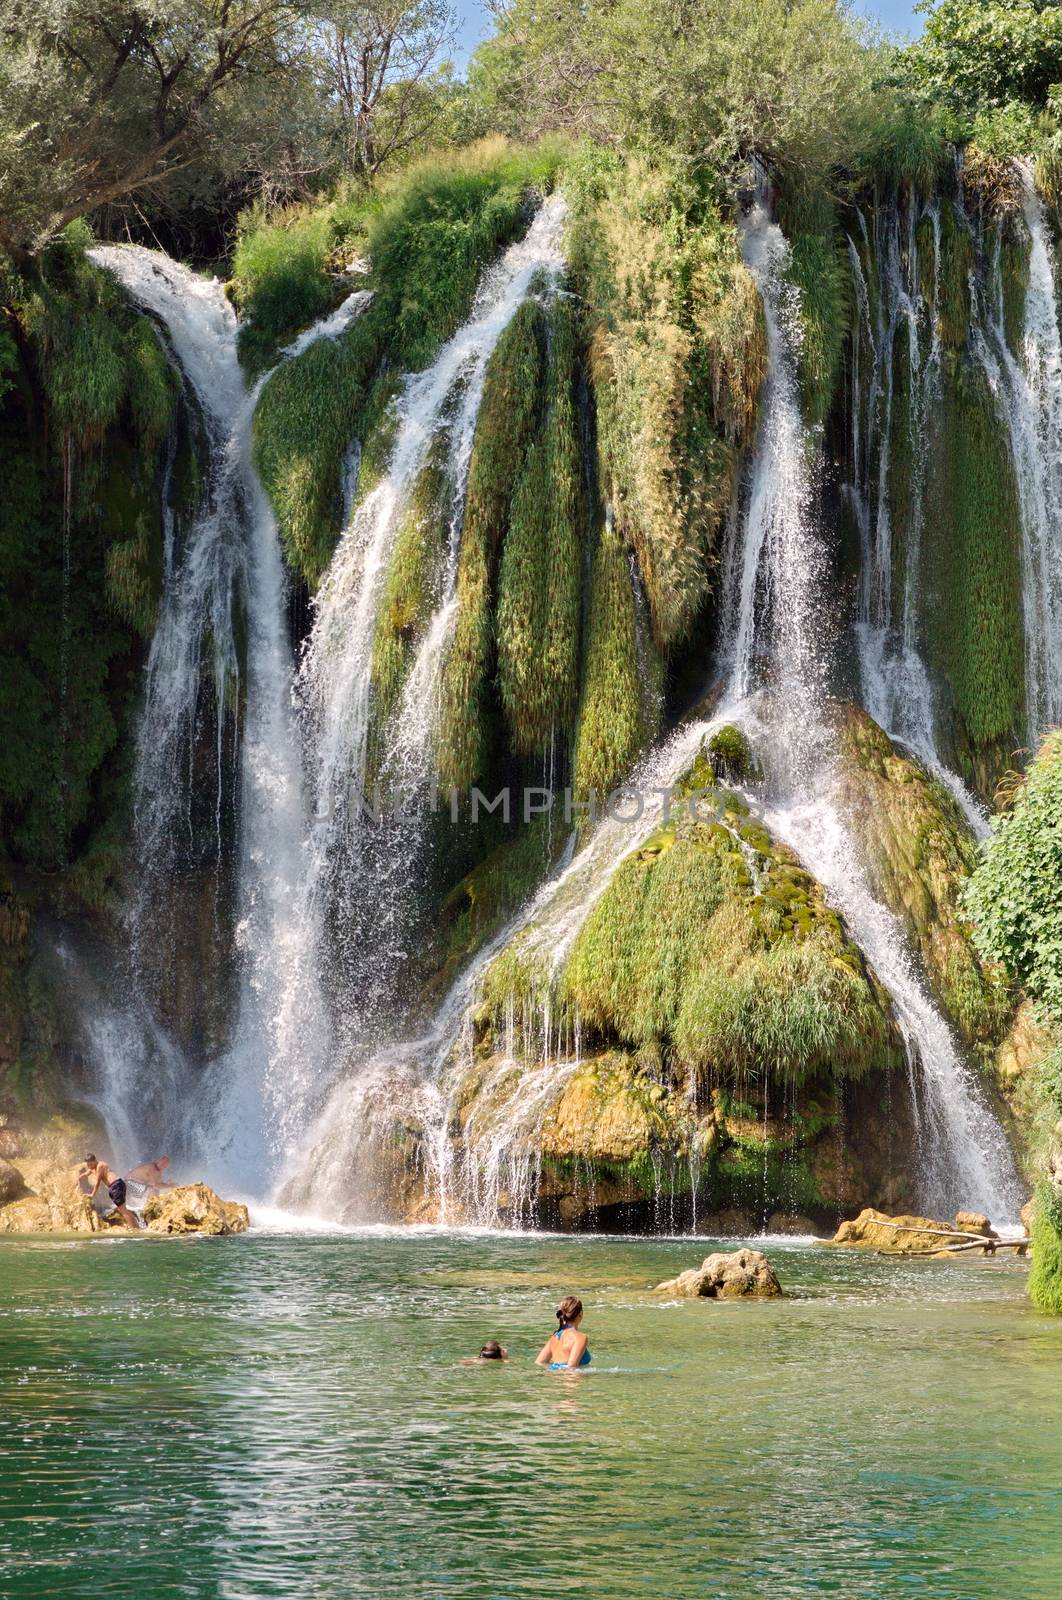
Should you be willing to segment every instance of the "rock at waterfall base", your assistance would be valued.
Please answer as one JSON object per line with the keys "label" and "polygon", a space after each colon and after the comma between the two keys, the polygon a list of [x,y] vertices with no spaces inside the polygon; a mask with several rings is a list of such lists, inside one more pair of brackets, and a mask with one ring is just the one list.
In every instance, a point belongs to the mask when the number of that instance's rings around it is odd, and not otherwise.
{"label": "rock at waterfall base", "polygon": [[21,1171],[0,1156],[0,1205],[4,1205],[19,1198],[25,1191],[26,1187]]}
{"label": "rock at waterfall base", "polygon": [[226,1235],[246,1232],[249,1225],[248,1207],[239,1203],[223,1200],[209,1187],[201,1183],[182,1186],[151,1196],[143,1212],[146,1229],[155,1233]]}
{"label": "rock at waterfall base", "polygon": [[706,1257],[700,1267],[685,1271],[676,1278],[657,1285],[655,1292],[690,1298],[776,1298],[784,1294],[779,1281],[766,1256],[762,1252],[746,1248],[731,1253],[717,1252]]}
{"label": "rock at waterfall base", "polygon": [[980,1213],[958,1212],[954,1223],[910,1215],[891,1216],[867,1207],[854,1220],[842,1223],[830,1244],[837,1246],[870,1249],[881,1252],[900,1253],[937,1251],[950,1242],[954,1243],[955,1234],[985,1235],[993,1239],[997,1237],[986,1216]]}

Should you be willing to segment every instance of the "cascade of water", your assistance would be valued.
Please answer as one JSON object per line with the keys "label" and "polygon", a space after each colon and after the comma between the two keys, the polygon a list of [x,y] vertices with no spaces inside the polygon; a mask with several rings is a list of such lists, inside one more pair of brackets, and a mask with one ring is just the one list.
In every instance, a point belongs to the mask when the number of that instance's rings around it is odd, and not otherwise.
{"label": "cascade of water", "polygon": [[998,254],[993,264],[994,286],[979,298],[980,321],[973,324],[973,346],[1001,408],[1009,433],[1020,504],[1027,719],[1030,741],[1062,720],[1062,481],[1062,351],[1053,242],[1029,165],[1022,166],[1023,216],[1030,243],[1029,273],[1020,356],[1011,351],[1003,326],[1001,269]]}
{"label": "cascade of water", "polygon": [[[870,293],[859,248],[849,235],[848,251],[856,308],[849,424],[852,450],[852,478],[844,488],[860,534],[861,560],[856,631],[863,705],[891,737],[907,746],[949,789],[978,837],[988,830],[984,810],[960,779],[943,761],[938,750],[936,697],[922,652],[922,617],[919,603],[927,457],[925,439],[940,398],[942,348],[939,324],[940,216],[936,200],[920,209],[912,199],[903,212],[892,202],[877,212],[872,235],[858,212],[862,247],[874,269],[876,316],[871,315]],[[895,550],[897,512],[891,470],[893,443],[902,437],[909,465],[904,495],[901,550]],[[921,222],[928,222],[932,238],[932,274],[925,272],[917,237]],[[906,382],[898,388],[895,371],[902,347]],[[869,357],[868,381],[864,382],[863,361]]]}
{"label": "cascade of water", "polygon": [[[300,672],[300,691],[312,728],[316,817],[311,844],[312,892],[338,920],[347,957],[341,1011],[352,1042],[369,1018],[360,999],[370,992],[386,1004],[406,951],[415,866],[428,811],[423,802],[432,781],[441,669],[457,609],[456,585],[466,482],[487,365],[500,337],[536,282],[553,285],[563,268],[561,240],[567,207],[556,193],[544,201],[526,233],[484,275],[467,324],[443,347],[431,368],[408,379],[395,405],[395,439],[386,473],[353,513],[318,594],[313,628]],[[385,790],[416,803],[395,828],[370,840],[365,829],[368,745],[371,715],[373,647],[379,602],[397,532],[413,486],[445,429],[449,538],[434,612],[426,624],[395,711],[386,730],[381,777]]]}
{"label": "cascade of water", "polygon": [[[156,905],[193,843],[192,804],[203,783],[197,748],[206,729],[215,743],[215,866],[226,852],[224,807],[231,806],[236,839],[235,939],[239,969],[239,1002],[227,1047],[207,1063],[183,1060],[172,1046],[153,1050],[152,995],[142,991],[126,1006],[137,1026],[96,1028],[104,1047],[99,1060],[104,1099],[121,1106],[120,1114],[131,1127],[128,1054],[140,1029],[142,1073],[164,1056],[169,1072],[183,1071],[185,1080],[175,1097],[185,1125],[166,1129],[176,1150],[196,1155],[200,1169],[256,1194],[267,1191],[278,1157],[306,1123],[331,1050],[317,978],[317,927],[302,890],[305,820],[300,752],[291,710],[292,663],[286,630],[286,582],[274,518],[251,462],[251,420],[267,373],[248,395],[237,357],[235,317],[219,285],[153,251],[122,245],[96,249],[94,258],[120,278],[132,298],[159,321],[198,405],[209,437],[209,482],[201,510],[177,550],[169,549],[160,616],[147,664],[137,743],[134,817],[140,885],[128,918],[134,977],[144,975],[140,945],[149,938]],[[338,338],[369,298],[362,290],[288,347],[287,356],[301,353],[316,337]],[[204,709],[204,681],[213,691]]]}
{"label": "cascade of water", "polygon": [[[660,821],[663,791],[687,770],[709,734],[725,720],[758,721],[748,694],[762,681],[770,685],[768,739],[777,791],[764,819],[789,841],[823,883],[892,996],[904,1040],[923,1143],[925,1203],[939,1209],[977,1203],[998,1216],[1009,1215],[1019,1200],[1004,1137],[916,972],[898,923],[870,894],[849,830],[832,795],[836,786],[834,741],[823,712],[824,681],[819,596],[825,557],[813,516],[813,461],[800,412],[795,359],[795,303],[784,281],[786,243],[762,206],[756,206],[743,229],[744,256],[760,287],[767,320],[769,365],[757,444],[729,534],[724,564],[724,609],[730,668],[729,694],[715,718],[683,726],[631,776],[631,787],[646,799],[638,824],[610,817],[471,964],[447,997],[428,1037],[376,1052],[351,1080],[337,1087],[318,1125],[303,1173],[293,1188],[313,1209],[349,1217],[364,1214],[364,1198],[352,1193],[351,1174],[372,1163],[372,1151],[418,1120],[422,1131],[408,1140],[406,1154],[444,1219],[491,1223],[532,1217],[537,1186],[536,1139],[543,1117],[580,1061],[577,1017],[570,1038],[559,1037],[550,997],[577,934],[623,860]],[[473,1018],[486,966],[518,934],[522,959],[542,972],[539,1023],[518,1040],[512,1014],[502,1054],[488,1065],[470,1110],[460,1104],[473,1060]],[[462,1123],[462,1155],[455,1161],[450,1129]],[[811,804],[799,802],[809,791],[821,797]]]}
{"label": "cascade of water", "polygon": [[[732,579],[728,599],[734,616],[731,692],[748,693],[754,644],[765,632],[757,593],[784,595],[784,621],[781,627],[768,610],[765,676],[777,686],[770,699],[769,744],[776,751],[780,735],[788,749],[771,763],[778,801],[766,819],[791,844],[846,916],[852,934],[890,993],[912,1065],[922,1132],[923,1184],[926,1203],[938,1208],[976,1202],[997,1215],[1012,1214],[1019,1197],[1005,1136],[915,970],[897,921],[872,897],[848,827],[836,801],[835,750],[822,704],[821,649],[816,638],[818,599],[824,576],[823,551],[810,520],[806,434],[800,419],[793,347],[776,281],[786,265],[784,241],[761,208],[754,208],[742,235],[745,257],[762,291],[768,323],[768,370],[761,422],[742,530],[743,553],[727,564]],[[886,604],[882,586],[870,585],[878,606]]]}

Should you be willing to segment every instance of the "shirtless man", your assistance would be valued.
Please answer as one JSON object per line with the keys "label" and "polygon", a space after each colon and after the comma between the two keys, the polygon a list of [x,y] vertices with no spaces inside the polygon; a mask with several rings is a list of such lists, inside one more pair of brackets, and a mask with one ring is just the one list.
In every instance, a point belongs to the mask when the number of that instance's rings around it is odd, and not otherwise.
{"label": "shirtless man", "polygon": [[153,1193],[167,1187],[177,1187],[164,1177],[164,1170],[170,1165],[170,1157],[162,1156],[153,1161],[146,1161],[133,1169],[126,1175],[127,1179],[142,1185]]}
{"label": "shirtless man", "polygon": [[126,1225],[134,1229],[139,1229],[139,1221],[126,1205],[126,1182],[113,1169],[92,1154],[85,1156],[84,1170],[78,1174],[77,1186],[81,1193],[81,1179],[86,1175],[94,1180],[89,1193],[90,1200],[94,1198],[101,1186],[106,1186],[108,1195],[115,1209]]}

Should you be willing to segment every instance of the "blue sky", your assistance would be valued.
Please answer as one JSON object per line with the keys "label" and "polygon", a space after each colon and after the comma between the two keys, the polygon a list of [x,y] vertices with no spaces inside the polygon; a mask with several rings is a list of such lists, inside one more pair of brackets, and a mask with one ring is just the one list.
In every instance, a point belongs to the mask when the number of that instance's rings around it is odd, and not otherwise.
{"label": "blue sky", "polygon": [[[490,20],[480,0],[456,0],[457,9],[461,19],[459,35],[454,61],[461,68],[477,45],[490,31]],[[856,0],[857,9],[878,20],[887,30],[915,35],[921,31],[923,18],[914,16],[912,5],[905,0]]]}

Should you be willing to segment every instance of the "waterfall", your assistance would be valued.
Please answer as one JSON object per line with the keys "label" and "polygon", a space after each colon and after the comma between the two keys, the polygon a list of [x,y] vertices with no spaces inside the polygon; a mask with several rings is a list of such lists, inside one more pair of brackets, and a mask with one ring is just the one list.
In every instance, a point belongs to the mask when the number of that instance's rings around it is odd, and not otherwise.
{"label": "waterfall", "polygon": [[[823,709],[823,647],[820,600],[825,576],[822,545],[808,512],[811,496],[807,432],[800,418],[792,306],[779,286],[788,253],[784,238],[761,206],[754,207],[742,231],[744,257],[762,292],[768,330],[768,373],[738,545],[728,559],[724,609],[731,615],[731,695],[737,700],[749,692],[757,643],[761,643],[771,695],[764,733],[775,792],[765,818],[821,882],[846,919],[851,934],[889,992],[908,1054],[922,1146],[922,1203],[936,1211],[974,1204],[997,1216],[1013,1214],[1021,1199],[1006,1140],[974,1075],[961,1058],[949,1028],[926,991],[896,920],[870,893],[856,847],[836,799],[836,754]],[[882,607],[887,585],[867,585]],[[770,605],[773,596],[785,596],[785,606]]]}
{"label": "waterfall", "polygon": [[[310,724],[316,809],[310,849],[313,897],[334,920],[343,954],[338,1008],[350,1043],[383,1011],[388,1013],[408,949],[418,863],[431,802],[440,674],[457,610],[456,582],[467,477],[487,366],[497,343],[529,291],[551,292],[564,266],[561,243],[567,208],[559,192],[544,200],[524,237],[508,248],[482,278],[468,322],[443,346],[431,368],[407,378],[394,406],[394,442],[385,473],[352,513],[316,599],[313,625],[299,676],[300,696]],[[387,726],[381,776],[386,794],[413,806],[393,825],[366,827],[373,648],[380,599],[401,520],[417,477],[440,442],[445,445],[448,540],[439,577],[437,605],[421,636],[396,709]]]}
{"label": "waterfall", "polygon": [[1009,434],[1019,498],[1022,541],[1022,580],[1028,737],[1033,742],[1062,720],[1062,355],[1053,242],[1029,164],[1021,164],[1022,213],[1031,246],[1020,355],[1011,351],[1002,324],[1002,288],[999,259],[994,260],[991,292],[981,295],[981,327],[975,326],[974,348],[1000,406]]}
{"label": "waterfall", "polygon": [[[876,213],[873,235],[858,211],[860,245],[875,268],[876,316],[871,314],[870,293],[859,247],[849,235],[848,253],[857,319],[854,332],[849,421],[853,473],[844,490],[860,534],[861,558],[856,631],[863,705],[891,738],[909,748],[950,791],[979,838],[988,832],[984,808],[940,755],[937,733],[937,699],[922,651],[922,618],[919,606],[928,434],[941,399],[942,348],[939,324],[940,242],[939,201],[922,206],[912,197],[903,213],[892,200]],[[891,442],[902,428],[910,461],[903,550],[895,549],[896,511],[890,468]],[[926,297],[917,232],[924,219],[932,234],[932,288]],[[907,363],[907,404],[895,385],[897,345],[902,339]]]}
{"label": "waterfall", "polygon": [[[730,679],[722,705],[712,719],[689,721],[644,760],[629,781],[646,802],[637,824],[608,817],[479,954],[453,986],[425,1037],[365,1049],[361,1064],[332,1091],[288,1195],[310,1210],[353,1220],[386,1213],[386,1196],[402,1183],[446,1221],[533,1220],[538,1177],[535,1141],[544,1116],[580,1063],[579,1021],[562,1034],[552,1013],[553,986],[580,930],[619,866],[660,823],[662,802],[653,792],[671,786],[687,771],[709,735],[725,721],[742,720],[770,757],[773,788],[763,806],[752,795],[753,809],[818,877],[893,999],[898,1027],[907,1048],[912,1097],[921,1139],[921,1200],[940,1212],[975,1204],[997,1217],[1013,1215],[1021,1198],[1002,1131],[917,971],[898,921],[871,896],[850,830],[838,804],[835,740],[825,715],[826,631],[822,600],[825,552],[814,512],[816,460],[800,411],[797,367],[799,303],[786,281],[787,245],[763,206],[756,205],[741,231],[745,259],[761,291],[767,325],[768,363],[758,434],[728,533],[723,568],[723,616]],[[519,937],[521,953],[544,973],[536,1021],[510,1022],[502,1049],[486,1066],[476,1060],[474,1020],[484,973],[498,952]],[[472,1106],[462,1105],[470,1071],[478,1075]],[[451,1135],[461,1126],[459,1153]]]}
{"label": "waterfall", "polygon": [[[177,1152],[217,1180],[253,1194],[267,1193],[280,1157],[306,1125],[330,1057],[330,1039],[317,978],[318,930],[304,891],[304,843],[307,827],[299,741],[291,704],[292,662],[286,627],[287,583],[273,514],[251,462],[251,421],[267,373],[248,394],[236,354],[236,319],[219,286],[158,253],[133,246],[96,248],[93,258],[120,278],[131,298],[158,321],[201,413],[207,439],[209,482],[193,524],[168,554],[160,617],[146,667],[136,752],[134,823],[138,884],[128,918],[131,972],[139,991],[126,1005],[137,1026],[95,1025],[96,1037],[111,1044],[98,1053],[103,1102],[119,1103],[127,1140],[148,1136],[129,1103],[162,1059],[171,1075],[179,1064],[185,1079],[170,1096],[181,1108],[184,1125],[165,1129]],[[213,741],[214,868],[231,856],[238,1003],[228,1038],[208,1059],[184,1060],[177,1051],[149,1048],[157,1034],[142,947],[153,936],[154,919],[194,849],[193,805],[202,808],[201,744],[206,731]],[[282,353],[296,356],[317,337],[338,338],[368,300],[360,290]],[[141,1040],[139,1069],[131,1071],[127,1053]]]}

